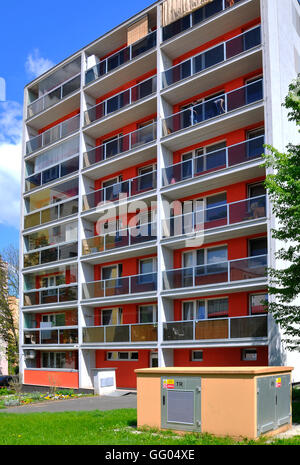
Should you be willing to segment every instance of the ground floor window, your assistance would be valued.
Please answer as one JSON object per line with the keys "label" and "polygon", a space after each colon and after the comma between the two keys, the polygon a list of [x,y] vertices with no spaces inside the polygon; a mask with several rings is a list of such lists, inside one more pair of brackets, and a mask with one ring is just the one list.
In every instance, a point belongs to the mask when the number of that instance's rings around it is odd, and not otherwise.
{"label": "ground floor window", "polygon": [[194,350],[193,352],[192,350],[192,355],[191,360],[195,362],[202,362],[203,360],[203,351],[201,350]]}
{"label": "ground floor window", "polygon": [[106,360],[115,361],[137,361],[138,359],[138,352],[125,352],[111,351],[106,353]]}
{"label": "ground floor window", "polygon": [[65,368],[66,366],[66,353],[62,352],[43,352],[42,355],[42,368]]}
{"label": "ground floor window", "polygon": [[242,360],[245,361],[256,361],[257,359],[257,350],[255,349],[242,349]]}

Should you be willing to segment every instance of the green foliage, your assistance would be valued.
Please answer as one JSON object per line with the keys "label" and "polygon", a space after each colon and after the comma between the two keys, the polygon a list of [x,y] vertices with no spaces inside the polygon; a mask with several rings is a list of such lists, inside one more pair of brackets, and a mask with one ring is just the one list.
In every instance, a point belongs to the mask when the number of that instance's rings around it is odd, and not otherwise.
{"label": "green foliage", "polygon": [[58,395],[69,396],[74,395],[74,390],[72,389],[59,389],[61,390],[57,390],[56,393]]}
{"label": "green foliage", "polygon": [[[272,229],[272,237],[285,244],[275,254],[276,258],[284,263],[284,268],[269,268],[269,274],[270,282],[269,295],[275,297],[268,302],[268,311],[272,313],[275,319],[284,330],[286,347],[292,350],[300,350],[300,306],[295,304],[295,300],[300,294],[300,171],[300,145],[289,144],[286,149],[286,153],[281,153],[272,146],[267,146],[269,152],[265,156],[265,166],[271,170],[266,179],[266,186],[272,205],[272,210],[278,221],[278,227]],[[289,92],[285,100],[284,106],[289,110],[288,119],[300,126],[300,74],[296,82],[290,85]]]}

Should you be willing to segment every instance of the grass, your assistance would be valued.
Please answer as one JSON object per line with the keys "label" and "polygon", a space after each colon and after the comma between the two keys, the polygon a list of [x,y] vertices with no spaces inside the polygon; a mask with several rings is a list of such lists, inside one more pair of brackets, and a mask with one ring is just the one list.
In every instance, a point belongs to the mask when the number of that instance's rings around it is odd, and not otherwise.
{"label": "grass", "polygon": [[[53,413],[12,414],[1,412],[0,417],[0,445],[132,445],[260,445],[267,444],[267,438],[261,438],[257,441],[246,440],[236,441],[231,438],[219,438],[206,434],[192,434],[178,435],[173,431],[164,431],[150,430],[136,431],[136,409],[122,409],[107,411],[89,411]],[[300,445],[300,436],[291,439],[281,440],[268,440],[270,444],[295,444]],[[300,420],[300,403],[296,404],[295,416]]]}

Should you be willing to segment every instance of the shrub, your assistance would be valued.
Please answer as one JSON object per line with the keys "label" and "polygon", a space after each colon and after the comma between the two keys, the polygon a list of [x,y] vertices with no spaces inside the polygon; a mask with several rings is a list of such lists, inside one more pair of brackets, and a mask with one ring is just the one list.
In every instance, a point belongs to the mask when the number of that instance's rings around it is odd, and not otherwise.
{"label": "shrub", "polygon": [[69,396],[74,395],[74,390],[72,389],[63,389],[56,391],[57,396],[58,395]]}
{"label": "shrub", "polygon": [[14,394],[14,391],[6,387],[1,387],[0,390],[0,396],[6,396],[4,395]]}

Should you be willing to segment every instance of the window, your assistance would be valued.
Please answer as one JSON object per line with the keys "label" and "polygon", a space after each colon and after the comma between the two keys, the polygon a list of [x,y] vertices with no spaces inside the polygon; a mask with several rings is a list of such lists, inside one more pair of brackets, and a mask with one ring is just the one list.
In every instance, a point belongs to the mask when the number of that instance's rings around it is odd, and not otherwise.
{"label": "window", "polygon": [[249,296],[249,311],[250,315],[254,315],[259,314],[266,313],[266,312],[264,304],[268,299],[268,294],[254,294]]}
{"label": "window", "polygon": [[103,326],[108,325],[120,325],[123,323],[122,312],[122,308],[116,308],[112,309],[108,309],[102,310],[101,314],[102,318],[102,324]]}
{"label": "window", "polygon": [[264,128],[260,128],[254,130],[248,131],[247,136],[247,145],[246,143],[247,154],[248,158],[253,158],[260,157],[264,152],[264,135],[265,131]]}
{"label": "window", "polygon": [[245,361],[256,361],[257,359],[257,350],[255,349],[242,349],[242,360]]}
{"label": "window", "polygon": [[263,93],[262,76],[261,76],[254,78],[246,82],[246,104],[250,104],[257,101],[262,99],[263,97]]}
{"label": "window", "polygon": [[196,361],[201,362],[203,361],[203,352],[202,350],[198,351],[200,350],[196,350],[192,351],[192,361]]}
{"label": "window", "polygon": [[110,139],[103,141],[104,151],[105,154],[104,158],[108,158],[112,156],[116,155],[122,151],[122,146],[123,138],[122,140],[123,134],[121,133],[116,136]]}
{"label": "window", "polygon": [[250,198],[257,197],[261,196],[266,195],[266,189],[263,183],[256,183],[254,184],[248,185],[248,197]]}
{"label": "window", "polygon": [[126,352],[110,351],[112,352],[107,352],[106,356],[106,360],[115,361],[137,361],[138,359],[138,352]]}
{"label": "window", "polygon": [[116,199],[114,198],[118,198],[123,189],[126,185],[126,182],[124,186],[123,187],[122,181],[123,179],[121,175],[120,176],[113,178],[102,183],[103,193],[103,200],[106,201],[110,201]]}
{"label": "window", "polygon": [[42,352],[42,357],[41,362],[42,368],[65,368],[66,366],[66,353],[62,352]]}
{"label": "window", "polygon": [[154,272],[155,274],[157,268],[156,259],[150,258],[148,259],[143,259],[139,261],[139,279],[140,283],[152,283],[154,280]]}
{"label": "window", "polygon": [[101,271],[102,275],[102,280],[106,280],[115,279],[121,276],[122,274],[122,264],[118,265],[102,267]]}
{"label": "window", "polygon": [[226,207],[227,200],[227,196],[226,192],[215,195],[210,196],[206,198],[205,197],[206,207],[206,215],[205,220],[206,222],[219,220],[222,219],[227,218],[227,205]]}
{"label": "window", "polygon": [[148,323],[157,322],[157,309],[156,305],[145,305],[139,307],[139,323]]}
{"label": "window", "polygon": [[63,313],[59,313],[61,314],[52,314],[42,315],[41,323],[49,323],[49,326],[65,326],[65,314]]}
{"label": "window", "polygon": [[266,255],[267,253],[267,239],[268,238],[265,237],[261,238],[253,239],[249,240],[249,256],[252,257]]}
{"label": "window", "polygon": [[182,303],[182,316],[184,321],[195,320],[200,320],[212,318],[223,318],[228,316],[228,298],[223,298],[219,299],[212,299],[191,301]]}
{"label": "window", "polygon": [[147,189],[150,189],[154,187],[154,178],[155,174],[154,172],[156,169],[156,165],[150,165],[139,169],[138,172],[139,180],[138,178],[139,184],[139,191]]}

